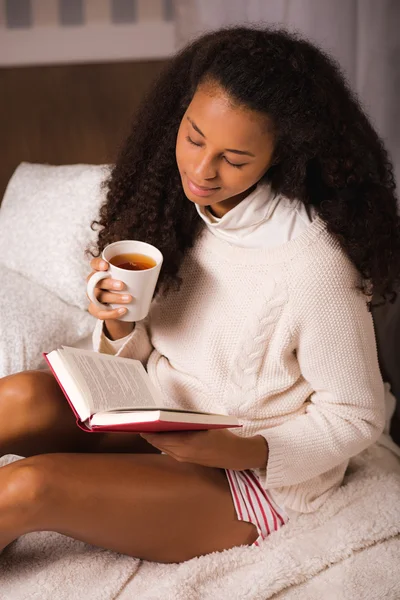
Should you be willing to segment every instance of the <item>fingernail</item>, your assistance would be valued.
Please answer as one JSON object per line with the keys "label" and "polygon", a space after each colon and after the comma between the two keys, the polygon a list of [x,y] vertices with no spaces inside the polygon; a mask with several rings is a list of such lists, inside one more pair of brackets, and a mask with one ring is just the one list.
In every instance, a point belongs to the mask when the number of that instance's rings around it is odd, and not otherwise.
{"label": "fingernail", "polygon": [[102,269],[103,268],[108,268],[108,263],[104,261],[101,261],[100,265]]}
{"label": "fingernail", "polygon": [[131,299],[132,298],[128,295],[122,295],[121,298],[122,302],[123,301],[129,302]]}
{"label": "fingernail", "polygon": [[122,283],[120,282],[114,282],[113,284],[113,288],[116,289],[121,289],[122,287]]}
{"label": "fingernail", "polygon": [[118,311],[119,314],[123,314],[128,311],[127,310],[126,308],[119,308]]}

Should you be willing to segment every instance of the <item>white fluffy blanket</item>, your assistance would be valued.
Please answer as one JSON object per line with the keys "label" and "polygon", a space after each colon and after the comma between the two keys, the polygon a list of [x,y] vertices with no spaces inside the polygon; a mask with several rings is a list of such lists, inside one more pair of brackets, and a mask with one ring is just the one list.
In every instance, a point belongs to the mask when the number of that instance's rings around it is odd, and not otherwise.
{"label": "white fluffy blanket", "polygon": [[[400,473],[399,448],[387,442],[383,440],[352,460],[343,486],[331,497],[317,514],[302,515],[272,535],[258,548],[240,547],[194,559],[182,564],[166,565],[141,561],[96,548],[55,533],[41,532],[26,535],[7,547],[0,556],[0,598],[6,600],[133,600],[266,600],[270,598],[277,600],[398,600],[400,596]],[[0,465],[16,458],[2,457]]]}

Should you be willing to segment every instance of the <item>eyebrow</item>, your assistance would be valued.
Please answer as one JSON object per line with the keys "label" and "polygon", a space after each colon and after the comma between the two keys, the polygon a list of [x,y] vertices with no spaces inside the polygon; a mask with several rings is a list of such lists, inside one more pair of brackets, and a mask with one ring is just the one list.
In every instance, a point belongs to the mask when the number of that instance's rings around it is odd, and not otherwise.
{"label": "eyebrow", "polygon": [[[253,157],[255,157],[255,155],[248,151],[245,151],[234,149],[225,148],[226,151],[241,155],[247,155]],[[206,139],[206,137],[204,134],[198,127],[190,117],[187,117],[188,121],[190,122],[192,126],[202,137]]]}

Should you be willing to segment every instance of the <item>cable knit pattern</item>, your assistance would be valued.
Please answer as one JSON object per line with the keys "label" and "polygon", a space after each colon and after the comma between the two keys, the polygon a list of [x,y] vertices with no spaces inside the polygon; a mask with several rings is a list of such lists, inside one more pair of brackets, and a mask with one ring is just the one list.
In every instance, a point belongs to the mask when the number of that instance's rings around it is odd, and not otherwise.
{"label": "cable knit pattern", "polygon": [[[242,248],[218,238],[206,229],[185,258],[181,272],[183,283],[179,292],[170,292],[167,297],[153,303],[146,325],[139,323],[131,337],[124,342],[117,354],[142,359],[153,382],[162,392],[167,406],[237,415],[243,427],[234,433],[241,436],[263,435],[269,444],[268,468],[257,470],[261,480],[276,502],[288,512],[309,512],[318,508],[341,483],[350,457],[356,455],[378,438],[384,427],[384,387],[379,370],[371,315],[368,311],[365,296],[358,290],[359,276],[337,242],[327,231],[323,222],[317,217],[298,237],[278,247],[266,248]],[[95,349],[105,349],[100,322],[94,335]]]}
{"label": "cable knit pattern", "polygon": [[262,290],[259,306],[246,334],[243,346],[239,345],[239,353],[237,362],[231,371],[228,392],[233,395],[239,395],[242,399],[241,408],[245,411],[247,407],[252,405],[256,391],[257,381],[261,368],[261,364],[265,356],[265,352],[274,324],[278,319],[287,297],[281,289],[277,292],[277,282],[271,273],[266,280],[266,284]]}

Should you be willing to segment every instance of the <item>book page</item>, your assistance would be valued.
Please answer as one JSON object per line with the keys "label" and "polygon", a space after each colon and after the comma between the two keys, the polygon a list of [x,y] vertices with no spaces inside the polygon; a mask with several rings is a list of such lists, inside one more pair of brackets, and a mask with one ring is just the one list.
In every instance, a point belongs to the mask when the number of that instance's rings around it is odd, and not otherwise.
{"label": "book page", "polygon": [[139,361],[97,353],[92,351],[64,347],[60,351],[63,361],[67,363],[68,369],[89,401],[91,413],[119,409],[126,409],[161,408],[162,404],[161,398],[151,382],[143,366]]}

